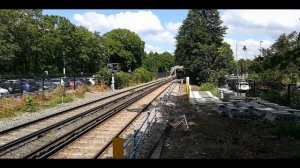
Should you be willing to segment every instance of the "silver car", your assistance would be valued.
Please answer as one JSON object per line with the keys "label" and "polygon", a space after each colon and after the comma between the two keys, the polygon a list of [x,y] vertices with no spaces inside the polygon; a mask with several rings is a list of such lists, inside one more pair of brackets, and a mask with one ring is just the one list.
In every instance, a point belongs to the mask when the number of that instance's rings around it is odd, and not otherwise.
{"label": "silver car", "polygon": [[0,89],[0,97],[2,97],[9,94],[9,91],[7,89],[1,88]]}

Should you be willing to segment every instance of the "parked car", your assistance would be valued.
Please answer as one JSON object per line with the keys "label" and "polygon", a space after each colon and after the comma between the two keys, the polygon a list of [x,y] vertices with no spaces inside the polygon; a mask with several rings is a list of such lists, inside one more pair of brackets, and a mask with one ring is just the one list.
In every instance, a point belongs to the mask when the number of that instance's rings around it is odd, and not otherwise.
{"label": "parked car", "polygon": [[60,80],[61,80],[61,84],[65,86],[66,87],[70,87],[70,82],[69,84],[70,81],[68,77],[61,77]]}
{"label": "parked car", "polygon": [[10,93],[9,92],[7,89],[6,89],[0,87],[0,97],[2,97]]}
{"label": "parked car", "polygon": [[50,80],[51,83],[57,86],[58,86],[62,83],[61,82],[60,78],[54,78]]}
{"label": "parked car", "polygon": [[69,82],[69,78],[67,77],[62,77],[60,78],[53,78],[49,81],[52,83],[56,85],[56,87],[62,85],[64,85],[66,87],[70,87]]}
{"label": "parked car", "polygon": [[56,88],[57,86],[57,85],[48,80],[44,80],[44,87],[43,85],[43,81],[41,80],[40,80],[36,81],[36,82],[38,86],[38,90],[42,91],[43,90],[52,90]]}
{"label": "parked car", "polygon": [[90,82],[91,85],[95,85],[97,81],[96,78],[92,77],[88,78],[85,79],[89,82]]}
{"label": "parked car", "polygon": [[25,79],[23,80],[22,80],[21,84],[21,88],[23,93],[29,92],[33,92],[38,90],[38,86],[34,80],[32,79]]}
{"label": "parked car", "polygon": [[9,92],[9,94],[20,93],[21,88],[20,87],[20,81],[18,80],[8,80],[3,83],[2,84],[2,88],[7,89]]}
{"label": "parked car", "polygon": [[[86,84],[84,83],[84,79],[75,79],[75,83],[76,87],[82,85]],[[72,79],[69,83],[69,86],[72,88],[74,88],[74,82]]]}
{"label": "parked car", "polygon": [[236,90],[239,90],[239,92],[247,92],[250,88],[248,82],[244,81],[238,81],[240,82],[236,83]]}

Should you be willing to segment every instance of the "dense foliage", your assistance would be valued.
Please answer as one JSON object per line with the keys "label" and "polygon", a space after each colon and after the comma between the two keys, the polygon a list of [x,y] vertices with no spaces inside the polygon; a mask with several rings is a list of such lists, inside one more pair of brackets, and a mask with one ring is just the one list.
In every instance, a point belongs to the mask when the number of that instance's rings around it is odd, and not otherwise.
{"label": "dense foliage", "polygon": [[189,10],[187,18],[184,20],[182,25],[179,29],[178,35],[176,37],[177,43],[175,53],[175,61],[177,65],[184,65],[187,76],[190,76],[191,82],[192,83],[200,84],[208,81],[210,73],[214,71],[218,71],[221,69],[229,69],[229,66],[233,59],[232,52],[228,44],[223,43],[223,37],[227,28],[221,25],[222,23],[219,14],[218,10]]}
{"label": "dense foliage", "polygon": [[143,67],[149,71],[154,73],[161,72],[166,72],[170,71],[171,67],[174,66],[174,56],[167,52],[160,54],[156,52],[155,53],[151,52],[148,54],[146,54],[143,60]]}

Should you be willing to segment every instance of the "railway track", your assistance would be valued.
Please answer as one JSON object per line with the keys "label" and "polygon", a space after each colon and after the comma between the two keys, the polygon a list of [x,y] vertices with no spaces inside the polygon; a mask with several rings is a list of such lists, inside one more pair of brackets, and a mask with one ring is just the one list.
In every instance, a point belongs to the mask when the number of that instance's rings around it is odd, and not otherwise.
{"label": "railway track", "polygon": [[[103,121],[137,100],[149,93],[156,88],[171,80],[171,79],[166,80],[161,80],[149,83],[114,95],[89,103],[52,115],[28,123],[0,132],[0,158],[39,158],[39,154],[43,157],[48,155],[41,155],[41,153],[49,153],[49,150],[53,152],[54,147],[59,148],[71,140],[75,139],[80,135]],[[31,150],[26,151],[26,148]],[[30,143],[35,142],[37,143]]]}
{"label": "railway track", "polygon": [[[170,86],[170,84],[166,84],[161,87],[153,91],[151,94],[147,95],[128,107],[94,128],[87,132],[71,143],[67,145],[50,156],[48,157],[52,159],[79,158],[93,159],[100,158],[101,156],[107,149],[111,143],[113,138],[118,136],[128,127],[157,96]],[[101,134],[98,133],[101,132]]]}

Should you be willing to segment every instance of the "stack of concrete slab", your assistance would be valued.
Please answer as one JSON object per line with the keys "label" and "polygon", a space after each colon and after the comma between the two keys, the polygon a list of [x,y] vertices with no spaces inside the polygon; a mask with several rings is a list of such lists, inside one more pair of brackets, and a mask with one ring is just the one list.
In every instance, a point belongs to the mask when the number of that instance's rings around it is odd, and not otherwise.
{"label": "stack of concrete slab", "polygon": [[266,113],[277,111],[275,109],[268,107],[254,107],[254,110],[253,108],[252,113],[257,117],[262,119],[264,118]]}
{"label": "stack of concrete slab", "polygon": [[218,103],[217,106],[216,111],[217,109],[218,114],[221,116],[228,116],[228,111],[227,107],[230,106],[234,107],[234,105],[232,103],[228,102],[221,102],[223,103]]}
{"label": "stack of concrete slab", "polygon": [[238,108],[234,109],[234,108],[228,112],[228,117],[234,119],[249,119],[250,117],[250,112],[248,108],[244,107],[242,107]]}
{"label": "stack of concrete slab", "polygon": [[289,122],[289,123],[294,122],[300,122],[300,110],[291,109],[291,108],[285,106],[281,106],[277,104],[266,101],[259,100],[255,99],[251,99],[243,97],[235,96],[230,96],[228,101],[217,104],[217,111],[219,115],[228,116],[229,118],[242,119],[247,119],[253,117],[269,121],[275,124]]}
{"label": "stack of concrete slab", "polygon": [[225,101],[229,101],[231,96],[236,96],[237,95],[234,91],[226,89],[227,88],[218,88],[218,91],[220,95],[221,100]]}
{"label": "stack of concrete slab", "polygon": [[191,91],[190,98],[190,103],[195,104],[201,105],[212,104],[219,103],[221,102],[219,98],[212,95],[212,93],[208,91]]}
{"label": "stack of concrete slab", "polygon": [[270,111],[266,113],[264,119],[265,119],[273,123],[279,123],[290,122],[290,123],[295,121],[295,116],[293,114],[286,111]]}

